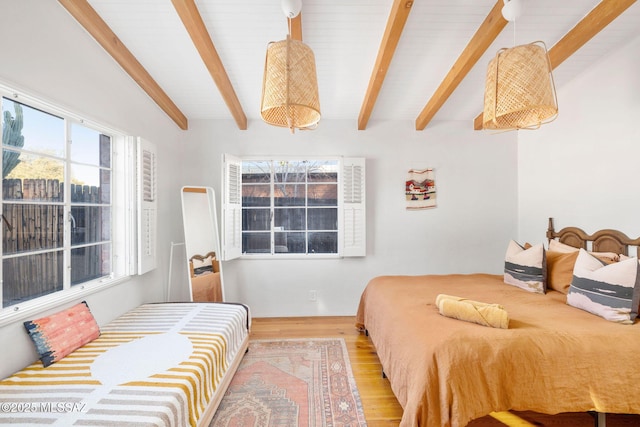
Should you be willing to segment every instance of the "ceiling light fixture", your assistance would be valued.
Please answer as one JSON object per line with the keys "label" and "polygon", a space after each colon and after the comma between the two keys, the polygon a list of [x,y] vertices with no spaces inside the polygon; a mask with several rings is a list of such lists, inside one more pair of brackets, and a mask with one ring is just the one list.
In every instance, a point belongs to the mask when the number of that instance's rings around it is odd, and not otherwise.
{"label": "ceiling light fixture", "polygon": [[515,22],[522,14],[523,10],[521,0],[503,0],[504,4],[501,11],[503,16],[507,21],[511,22]]}
{"label": "ceiling light fixture", "polygon": [[281,7],[284,13],[287,18],[292,19],[296,17],[300,13],[302,6],[302,0],[282,0]]}
{"label": "ceiling light fixture", "polygon": [[[293,133],[296,128],[304,130],[315,129],[321,117],[314,54],[310,47],[301,41],[292,39],[289,31],[285,40],[269,43],[266,54],[261,105],[261,117],[267,123],[275,126],[286,127]],[[289,21],[298,15],[301,9],[301,0],[282,0],[282,9]]]}
{"label": "ceiling light fixture", "polygon": [[[554,120],[558,114],[557,100],[550,62],[545,44],[541,41],[533,43],[500,49],[490,62],[487,69],[484,100],[483,123],[483,129],[500,130],[535,129]],[[519,0],[504,0],[504,6],[502,12],[504,17],[514,23],[523,11]]]}

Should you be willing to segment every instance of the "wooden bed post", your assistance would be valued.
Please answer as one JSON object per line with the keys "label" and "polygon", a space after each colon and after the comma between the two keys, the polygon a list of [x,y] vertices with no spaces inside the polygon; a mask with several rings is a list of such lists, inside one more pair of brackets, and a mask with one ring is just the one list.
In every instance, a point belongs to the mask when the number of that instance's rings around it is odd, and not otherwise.
{"label": "wooden bed post", "polygon": [[548,220],[548,227],[546,235],[549,243],[554,237],[554,229],[553,218],[550,217]]}
{"label": "wooden bed post", "polygon": [[598,412],[597,414],[596,427],[606,427],[606,413],[604,413]]}
{"label": "wooden bed post", "polygon": [[594,417],[594,427],[606,427],[606,413],[593,411],[588,412]]}

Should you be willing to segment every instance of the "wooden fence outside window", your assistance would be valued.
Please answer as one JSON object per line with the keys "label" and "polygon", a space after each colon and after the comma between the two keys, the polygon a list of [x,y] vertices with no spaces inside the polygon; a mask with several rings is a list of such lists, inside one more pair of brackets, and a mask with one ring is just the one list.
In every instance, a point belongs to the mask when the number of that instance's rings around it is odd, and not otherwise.
{"label": "wooden fence outside window", "polygon": [[[58,180],[36,179],[3,179],[2,243],[3,255],[26,254],[22,256],[3,259],[3,307],[61,290],[63,285],[64,206],[64,184]],[[94,245],[76,248],[73,246],[110,240],[110,218],[104,218],[104,207],[99,205],[101,198],[101,187],[70,184],[71,201],[82,205],[72,205],[71,224],[71,285],[99,277],[109,270],[110,245]],[[50,249],[50,252],[35,254],[28,253]]]}

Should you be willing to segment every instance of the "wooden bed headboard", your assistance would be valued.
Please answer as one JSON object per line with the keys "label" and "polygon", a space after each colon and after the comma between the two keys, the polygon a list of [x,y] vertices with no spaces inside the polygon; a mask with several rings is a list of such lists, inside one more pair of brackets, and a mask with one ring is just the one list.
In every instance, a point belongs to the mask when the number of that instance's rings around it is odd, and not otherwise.
{"label": "wooden bed headboard", "polygon": [[211,256],[211,270],[214,274],[220,272],[219,260],[217,260],[215,251],[211,251],[204,255],[197,254],[192,256],[189,260],[190,276],[194,278],[195,270],[193,264],[194,259],[203,262]]}
{"label": "wooden bed headboard", "polygon": [[[546,234],[549,241],[557,238],[559,242],[578,248],[589,250],[596,252],[611,252],[625,255],[629,255],[629,247],[632,246],[636,248],[636,254],[640,256],[640,238],[632,239],[622,232],[611,229],[603,229],[591,235],[585,233],[582,229],[575,227],[566,227],[557,232],[554,229],[553,218],[549,218],[548,229]],[[587,245],[590,241],[592,246]]]}

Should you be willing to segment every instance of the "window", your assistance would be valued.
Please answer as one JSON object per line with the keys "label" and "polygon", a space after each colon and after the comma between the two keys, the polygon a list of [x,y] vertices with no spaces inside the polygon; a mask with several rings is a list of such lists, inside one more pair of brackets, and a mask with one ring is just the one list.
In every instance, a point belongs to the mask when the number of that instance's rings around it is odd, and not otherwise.
{"label": "window", "polygon": [[223,258],[230,259],[240,256],[323,256],[360,256],[365,254],[364,225],[364,159],[239,159],[225,154],[225,184],[223,190]]}
{"label": "window", "polygon": [[125,210],[114,208],[128,201],[126,156],[115,156],[126,149],[129,139],[115,132],[84,121],[68,113],[29,97],[15,95],[11,96],[0,86],[2,118],[3,189],[1,202],[2,210],[2,263],[0,268],[2,283],[0,297],[3,309],[10,307],[15,311],[29,304],[41,304],[56,300],[57,296],[75,291],[74,295],[96,285],[114,280],[128,274],[127,253],[127,222]]}

